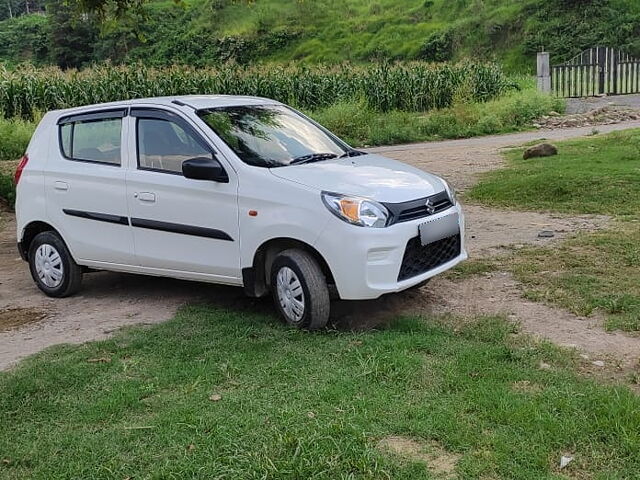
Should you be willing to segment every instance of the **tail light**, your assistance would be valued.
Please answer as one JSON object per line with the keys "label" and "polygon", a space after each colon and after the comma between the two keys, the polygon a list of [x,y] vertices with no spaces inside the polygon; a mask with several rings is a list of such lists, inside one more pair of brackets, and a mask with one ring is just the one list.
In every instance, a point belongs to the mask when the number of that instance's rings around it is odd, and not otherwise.
{"label": "tail light", "polygon": [[21,158],[16,170],[14,177],[14,182],[16,186],[17,186],[20,179],[23,171],[29,159],[27,154],[26,154]]}

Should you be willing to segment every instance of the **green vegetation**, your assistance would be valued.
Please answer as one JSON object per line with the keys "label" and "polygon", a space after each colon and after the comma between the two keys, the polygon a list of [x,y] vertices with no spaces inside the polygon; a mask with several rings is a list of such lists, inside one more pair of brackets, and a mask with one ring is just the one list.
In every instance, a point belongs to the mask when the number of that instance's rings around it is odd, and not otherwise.
{"label": "green vegetation", "polygon": [[522,149],[515,150],[508,154],[509,168],[488,173],[479,184],[467,193],[468,199],[489,205],[527,210],[544,210],[561,212],[624,215],[637,215],[640,210],[640,184],[638,173],[640,166],[640,130],[632,130],[561,143],[559,156],[522,160]]}
{"label": "green vegetation", "polygon": [[0,22],[0,59],[12,63],[16,63],[28,61],[37,64],[45,64],[53,60],[49,55],[50,44],[47,35],[48,21],[47,17],[40,15],[24,15],[11,20]]}
{"label": "green vegetation", "polygon": [[507,265],[526,286],[526,296],[534,300],[557,304],[579,315],[589,315],[601,311],[605,316],[605,328],[632,331],[640,331],[640,225],[637,219],[630,223],[621,223],[606,231],[590,234],[583,234],[568,240],[553,248],[529,248],[519,251],[516,258]]}
{"label": "green vegetation", "polygon": [[15,188],[12,175],[8,173],[0,171],[0,202],[5,201],[9,207],[13,207],[15,200]]}
{"label": "green vegetation", "polygon": [[[559,456],[568,452],[576,459],[562,472],[576,478],[631,478],[640,469],[640,399],[625,388],[600,386],[571,372],[572,359],[546,344],[535,345],[511,335],[514,327],[501,319],[485,318],[453,328],[431,319],[399,318],[390,329],[365,333],[331,332],[312,334],[287,329],[271,317],[192,306],[181,311],[175,320],[155,327],[131,329],[109,340],[76,346],[58,346],[23,362],[14,371],[0,374],[0,415],[8,421],[0,423],[0,474],[5,478],[327,478],[431,478],[424,463],[381,451],[377,442],[393,434],[411,438],[431,449],[436,441],[441,455],[451,455],[460,478],[558,478]],[[541,360],[554,366],[550,371],[538,368]]]}
{"label": "green vegetation", "polygon": [[[355,147],[395,144],[451,138],[459,138],[516,131],[529,128],[534,119],[554,111],[562,111],[564,107],[563,101],[536,92],[523,84],[524,90],[508,93],[496,99],[485,102],[478,102],[463,98],[464,88],[455,94],[452,107],[426,112],[411,112],[396,110],[381,112],[369,106],[365,100],[354,102],[345,101],[323,108],[306,111],[309,115]],[[23,120],[19,118],[7,119],[0,118],[0,160],[16,160],[24,153],[40,114],[35,112],[36,121]],[[14,194],[13,183],[6,176],[0,188],[0,197],[11,200]],[[38,102],[46,102],[54,88],[43,89],[33,88],[38,82],[29,82],[23,90],[25,97],[32,92],[49,92]],[[33,108],[28,101],[16,102],[11,108],[25,112]],[[65,97],[59,96],[54,101],[59,101]],[[68,87],[70,98],[73,90]],[[88,94],[92,94],[93,90],[89,89]]]}
{"label": "green vegetation", "polygon": [[82,71],[62,72],[56,68],[40,69],[23,69],[0,72],[0,112],[7,118],[14,116],[31,117],[35,111],[39,111],[134,98],[186,94],[226,94],[255,95],[276,99],[288,104],[309,109],[321,108],[339,102],[361,98],[370,108],[382,111],[397,109],[407,111],[423,111],[450,106],[460,94],[473,101],[486,101],[515,87],[496,65],[470,63],[433,65],[415,62],[407,64],[383,64],[367,66],[306,67],[302,66],[246,68],[227,66],[216,69],[196,69],[185,67],[150,69],[140,65],[125,67],[99,67]]}
{"label": "green vegetation", "polygon": [[490,273],[498,269],[497,262],[490,259],[472,258],[462,263],[461,263],[454,268],[444,273],[452,280],[461,280],[478,275]]}
{"label": "green vegetation", "polygon": [[[15,187],[13,181],[13,175],[16,161],[25,153],[27,146],[32,134],[35,129],[36,123],[19,119],[12,119],[8,120],[0,117],[0,201],[4,200],[9,206],[13,206],[15,199]],[[36,113],[36,118],[40,117]]]}
{"label": "green vegetation", "polygon": [[574,213],[610,214],[618,219],[609,230],[590,234],[581,234],[553,248],[526,248],[498,263],[503,268],[511,271],[525,284],[529,298],[555,303],[584,316],[599,311],[605,314],[607,327],[628,330],[640,330],[640,183],[638,175],[640,167],[640,129],[579,140],[559,144],[560,154],[556,157],[522,160],[520,150],[509,153],[509,168],[490,173],[465,195],[469,199],[490,205],[528,210],[545,210]]}
{"label": "green vegetation", "polygon": [[[27,21],[20,17],[0,21],[0,38],[4,36],[22,48],[3,48],[0,41],[0,58],[13,63],[28,60],[43,64],[78,67],[109,60],[115,63],[142,61],[155,66],[178,64],[197,66],[216,65],[230,60],[239,63],[304,61],[314,63],[363,62],[375,60],[417,60],[438,61],[471,58],[501,61],[509,71],[533,72],[536,52],[543,46],[554,55],[554,61],[565,61],[585,48],[601,44],[623,48],[633,54],[640,55],[640,3],[635,0],[306,0],[293,1],[273,0],[193,0],[185,2],[155,0],[146,5],[144,17],[132,10],[118,20],[99,25],[96,16],[68,19],[71,7],[61,0],[48,0],[46,18],[38,13],[26,16],[39,18]],[[3,3],[0,7],[0,20],[9,17]],[[89,5],[101,3],[77,0],[69,4],[79,3]],[[31,10],[44,7],[34,0]],[[15,3],[14,9],[26,2]]]}
{"label": "green vegetation", "polygon": [[476,102],[457,99],[452,107],[424,113],[394,111],[383,113],[377,112],[363,103],[345,102],[309,113],[312,117],[354,146],[373,145],[385,145],[442,139],[461,138],[501,133],[506,133],[530,128],[534,120],[553,111],[560,112],[564,111],[564,101],[529,89],[510,93],[488,102]]}
{"label": "green vegetation", "polygon": [[[10,119],[5,119],[0,116],[0,161],[7,160],[15,160],[21,157],[25,152],[26,148],[36,126],[37,122],[24,120],[18,118]],[[38,113],[35,118],[39,118]]]}

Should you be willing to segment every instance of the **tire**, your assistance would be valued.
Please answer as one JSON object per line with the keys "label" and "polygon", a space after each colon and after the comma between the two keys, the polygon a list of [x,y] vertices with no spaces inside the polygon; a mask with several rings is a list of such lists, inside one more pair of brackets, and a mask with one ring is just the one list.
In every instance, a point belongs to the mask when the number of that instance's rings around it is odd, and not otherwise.
{"label": "tire", "polygon": [[[288,324],[302,329],[315,330],[324,328],[329,320],[330,306],[329,291],[325,277],[319,265],[312,255],[302,250],[296,249],[290,249],[282,252],[275,258],[271,270],[271,287],[275,305],[281,315]],[[301,312],[299,303],[303,303]]]}
{"label": "tire", "polygon": [[74,261],[61,237],[53,231],[48,231],[37,234],[30,244],[28,258],[31,275],[38,288],[48,296],[60,298],[72,295],[79,290],[82,279],[82,269]]}

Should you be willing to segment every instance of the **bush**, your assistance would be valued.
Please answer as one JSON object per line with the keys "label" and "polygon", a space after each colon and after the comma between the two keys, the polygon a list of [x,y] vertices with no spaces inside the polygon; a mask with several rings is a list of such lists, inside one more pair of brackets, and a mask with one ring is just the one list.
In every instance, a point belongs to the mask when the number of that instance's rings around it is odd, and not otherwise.
{"label": "bush", "polygon": [[398,111],[380,113],[367,106],[366,102],[343,102],[330,107],[312,112],[311,116],[354,146],[372,145],[383,145],[439,139],[462,138],[483,135],[512,132],[530,127],[534,120],[553,111],[562,112],[564,108],[564,101],[532,90],[526,90],[509,94],[503,97],[488,102],[460,103],[447,108],[425,113],[417,113]]}
{"label": "bush", "polygon": [[352,145],[361,145],[370,143],[372,126],[376,114],[369,108],[364,100],[351,102],[341,102],[319,111],[309,113],[314,119]]}
{"label": "bush", "polygon": [[512,132],[530,126],[534,120],[553,111],[560,112],[564,111],[564,100],[542,94],[534,90],[527,90],[512,93],[500,98],[485,103],[457,104],[450,108],[433,112],[427,115],[421,124],[421,130],[426,137],[460,138],[482,135]]}
{"label": "bush", "polygon": [[419,57],[424,60],[440,62],[452,60],[454,53],[454,48],[453,33],[449,30],[432,33],[427,39],[420,51]]}
{"label": "bush", "polygon": [[15,203],[15,192],[16,194],[15,186],[13,182],[13,176],[0,172],[0,201],[4,200],[10,207],[13,207]]}
{"label": "bush", "polygon": [[27,121],[20,119],[13,119],[9,120],[0,118],[0,161],[5,160],[15,160],[21,157],[24,153],[36,126],[34,122]]}

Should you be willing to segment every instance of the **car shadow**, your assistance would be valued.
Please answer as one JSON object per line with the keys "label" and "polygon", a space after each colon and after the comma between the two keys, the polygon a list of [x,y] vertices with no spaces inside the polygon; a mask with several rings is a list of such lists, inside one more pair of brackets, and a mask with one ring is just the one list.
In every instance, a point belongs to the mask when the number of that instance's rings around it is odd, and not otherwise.
{"label": "car shadow", "polygon": [[[276,318],[278,314],[270,295],[262,298],[247,297],[241,287],[228,286],[168,278],[109,272],[92,272],[84,276],[81,295],[87,299],[105,299],[112,296],[115,302],[135,298],[137,303],[165,301],[176,306],[192,304],[206,305],[215,308],[229,309],[242,313],[265,315]],[[404,293],[383,296],[375,300],[358,301],[332,300],[329,328],[341,331],[363,331],[388,327],[402,312],[410,298]]]}

